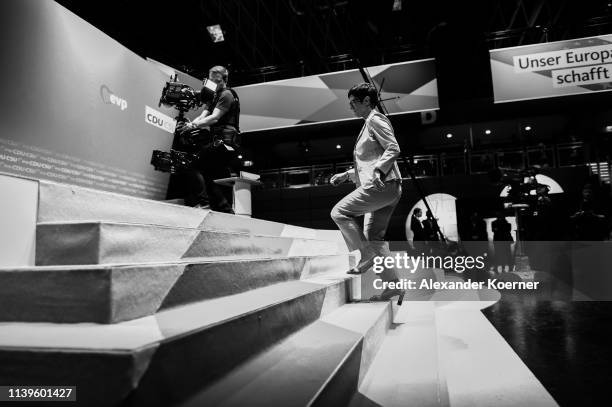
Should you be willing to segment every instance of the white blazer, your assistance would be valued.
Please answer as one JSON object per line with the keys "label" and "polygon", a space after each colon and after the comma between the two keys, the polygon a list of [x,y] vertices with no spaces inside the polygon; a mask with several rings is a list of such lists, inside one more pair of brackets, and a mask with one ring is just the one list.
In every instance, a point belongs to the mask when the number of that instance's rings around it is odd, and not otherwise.
{"label": "white blazer", "polygon": [[379,169],[382,173],[387,175],[382,178],[384,182],[396,179],[401,180],[401,175],[396,160],[400,155],[400,149],[394,134],[393,128],[388,118],[374,109],[366,119],[356,142],[353,153],[354,159],[354,168],[348,171],[349,176],[357,186],[370,187],[373,185],[372,180],[374,174],[374,170]]}

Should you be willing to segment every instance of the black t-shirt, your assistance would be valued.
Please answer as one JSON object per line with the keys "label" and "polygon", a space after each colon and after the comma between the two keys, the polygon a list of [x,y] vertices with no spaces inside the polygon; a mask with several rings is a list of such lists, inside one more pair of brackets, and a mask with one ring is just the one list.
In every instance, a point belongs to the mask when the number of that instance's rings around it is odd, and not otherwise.
{"label": "black t-shirt", "polygon": [[211,114],[215,107],[222,111],[222,115],[213,127],[219,127],[232,126],[238,129],[239,117],[238,119],[239,111],[239,102],[228,88],[225,88],[219,93],[207,107],[207,109]]}

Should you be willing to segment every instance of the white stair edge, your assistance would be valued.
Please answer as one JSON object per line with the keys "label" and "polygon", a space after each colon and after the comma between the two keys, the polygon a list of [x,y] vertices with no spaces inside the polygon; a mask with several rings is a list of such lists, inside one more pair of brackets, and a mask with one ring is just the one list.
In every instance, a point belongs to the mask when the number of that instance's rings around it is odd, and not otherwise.
{"label": "white stair edge", "polygon": [[73,265],[52,265],[30,266],[0,267],[0,272],[9,271],[51,271],[56,270],[60,271],[67,270],[89,270],[119,268],[150,267],[158,266],[189,265],[216,263],[258,262],[266,261],[285,260],[329,258],[349,256],[351,255],[343,252],[338,254],[288,255],[272,255],[268,254],[264,255],[237,255],[232,257],[224,256],[194,257],[166,261],[136,262],[132,263],[126,262],[95,264]]}
{"label": "white stair edge", "polygon": [[[241,293],[179,306],[161,311],[154,315],[114,324],[76,323],[77,324],[0,322],[0,349],[39,349],[101,351],[118,351],[129,352],[216,326],[235,319],[323,289],[332,290],[345,283],[350,277],[338,274],[310,279],[289,281]],[[327,299],[333,297],[326,293],[321,312],[324,315],[338,305]]]}
{"label": "white stair edge", "polygon": [[486,407],[490,406],[503,407],[526,406],[535,407],[554,406],[558,405],[546,389],[483,314],[479,309],[462,306],[454,307],[447,305],[436,309],[436,315],[440,352],[440,369],[445,375],[450,405],[454,407]]}
{"label": "white stair edge", "polygon": [[435,301],[408,301],[403,304],[396,317],[403,322],[389,330],[379,350],[350,405],[352,407],[366,407],[374,405],[396,407],[412,405],[422,407],[444,406],[444,379],[438,368],[437,335],[435,316]]}
{"label": "white stair edge", "polygon": [[325,322],[362,335],[364,339],[363,342],[359,376],[359,383],[361,383],[372,363],[391,325],[393,315],[393,310],[390,302],[381,302],[379,303],[357,303],[347,304],[322,317],[321,320]]}
{"label": "white stair edge", "polygon": [[[155,200],[121,194],[116,192],[104,191],[46,180],[32,180],[39,184],[39,189],[49,188],[63,191],[65,196],[52,194],[50,199],[61,200],[67,200],[80,193],[88,196],[77,198],[86,201],[92,197],[107,197],[113,203],[130,205],[126,202],[132,201],[134,206],[141,207],[157,207],[162,210],[166,208],[175,212],[181,212],[186,216],[179,216],[181,223],[186,226],[196,227],[209,216],[235,216],[226,213],[193,208],[163,200]],[[279,230],[279,234],[273,236],[309,238],[321,240],[343,241],[338,230],[322,230],[287,224],[269,220],[254,218],[249,218],[244,221],[250,221]],[[89,213],[97,219],[95,213],[100,213],[100,217],[116,216],[117,208],[101,209],[96,205],[90,208],[80,209],[84,213]],[[164,219],[169,222],[177,220],[177,215],[169,214]],[[46,210],[42,210],[39,216],[44,218],[49,215]],[[56,216],[63,210],[55,210]]]}
{"label": "white stair edge", "polygon": [[[344,336],[349,334],[353,341],[341,356],[332,369],[324,371],[325,376],[317,376],[318,386],[315,392],[307,395],[308,401],[304,401],[305,406],[316,404],[319,398],[328,388],[350,359],[357,357],[363,359],[365,353],[374,351],[378,349],[367,349],[366,343],[371,335],[378,335],[378,331],[387,332],[390,320],[390,306],[386,303],[356,303],[343,305],[286,338],[237,367],[219,382],[180,405],[190,406],[203,405],[204,402],[222,405],[238,405],[238,400],[232,398],[237,396],[239,400],[249,396],[255,396],[254,405],[265,405],[266,400],[261,398],[262,394],[258,389],[257,384],[263,374],[266,379],[265,384],[274,383],[273,379],[265,375],[279,374],[278,367],[282,365],[287,366],[287,358],[294,358],[302,363],[309,364],[308,360],[302,360],[300,354],[289,353],[294,343],[305,343],[304,335],[312,335],[312,329],[315,325],[320,329],[324,327],[333,328],[336,334]],[[316,346],[317,353],[324,352],[325,343],[318,342]],[[287,381],[297,386],[301,378]],[[288,375],[300,375],[299,370],[292,370]],[[308,351],[316,350],[307,341]],[[354,354],[359,348],[361,352],[359,356]],[[289,403],[290,393],[284,401]],[[288,390],[283,388],[277,388],[280,392]],[[305,385],[310,388],[310,383]]]}
{"label": "white stair edge", "polygon": [[59,221],[52,221],[38,222],[36,226],[52,226],[73,225],[88,224],[111,225],[115,225],[141,227],[147,227],[161,229],[183,230],[197,232],[204,232],[221,233],[240,236],[265,237],[268,238],[291,239],[297,240],[323,242],[338,243],[338,241],[332,238],[326,239],[288,235],[270,235],[258,233],[251,233],[247,232],[205,228],[205,229],[194,227],[176,226],[159,224],[113,221],[97,220],[93,219],[91,220]]}

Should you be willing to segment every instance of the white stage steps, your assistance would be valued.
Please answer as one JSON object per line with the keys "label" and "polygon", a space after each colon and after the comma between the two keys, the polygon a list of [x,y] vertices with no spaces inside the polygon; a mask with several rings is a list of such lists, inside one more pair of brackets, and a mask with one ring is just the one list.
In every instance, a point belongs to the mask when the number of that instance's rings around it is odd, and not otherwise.
{"label": "white stage steps", "polygon": [[430,302],[410,302],[408,307],[403,307],[394,319],[403,321],[389,331],[357,392],[350,403],[350,407],[369,407],[375,405],[394,407],[481,407],[498,406],[502,407],[521,406],[552,407],[559,406],[545,388],[480,311],[494,304],[500,297],[496,291],[468,292],[463,301],[445,301],[444,297],[437,292]]}
{"label": "white stage steps", "polygon": [[[3,306],[0,312],[0,384],[77,385],[77,405],[172,406],[215,394],[214,389],[233,385],[236,375],[242,377],[250,364],[282,357],[291,348],[291,357],[304,361],[303,369],[294,369],[292,378],[282,369],[268,373],[268,378],[303,384],[303,378],[313,382],[299,393],[292,391],[286,394],[298,404],[304,401],[315,404],[348,403],[391,322],[390,304],[347,304],[360,279],[344,274],[354,263],[338,231],[322,231],[139,199],[44,181],[23,180],[37,186],[35,224],[36,246],[35,263],[0,268],[0,296]],[[282,399],[281,392],[262,395]],[[291,358],[284,359],[286,367],[294,365]]]}
{"label": "white stage steps", "polygon": [[[253,405],[414,406],[556,405],[548,393],[482,315],[479,307],[498,299],[493,293],[476,293],[475,299],[489,302],[456,302],[436,293],[430,302],[406,302],[400,309],[387,303],[349,303],[352,293],[360,292],[359,279],[344,274],[354,263],[337,231],[322,231],[168,204],[54,183],[14,178],[11,183],[27,182],[23,198],[37,202],[18,202],[21,197],[10,196],[12,208],[27,207],[31,218],[21,214],[18,218],[26,232],[17,239],[26,249],[36,243],[35,256],[16,256],[0,268],[0,385],[77,385],[77,406],[147,406]],[[498,372],[507,367],[512,373],[508,378]],[[1,240],[10,243],[11,236],[5,233]]]}

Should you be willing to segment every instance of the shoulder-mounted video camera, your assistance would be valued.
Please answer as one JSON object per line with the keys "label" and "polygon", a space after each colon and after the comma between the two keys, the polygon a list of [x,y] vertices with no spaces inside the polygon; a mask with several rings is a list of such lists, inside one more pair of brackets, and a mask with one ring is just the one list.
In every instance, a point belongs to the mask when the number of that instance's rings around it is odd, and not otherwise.
{"label": "shoulder-mounted video camera", "polygon": [[217,84],[207,79],[205,79],[201,90],[197,91],[188,85],[178,82],[175,80],[167,82],[163,88],[159,103],[159,106],[163,105],[165,106],[174,107],[183,112],[199,108],[204,104],[213,100],[216,94]]}
{"label": "shoulder-mounted video camera", "polygon": [[[202,89],[197,91],[188,85],[177,81],[176,75],[171,81],[166,82],[159,101],[159,106],[163,105],[169,107],[173,107],[178,110],[178,114],[176,118],[176,125],[175,135],[183,122],[185,122],[185,112],[196,109],[214,100],[217,88],[217,83],[204,78]],[[198,159],[198,154],[194,152],[196,144],[201,143],[201,138],[206,134],[201,132],[195,132],[187,134],[182,134],[181,143],[186,151],[172,149],[168,152],[159,150],[154,150],[151,158],[151,163],[157,171],[176,173],[191,169]]]}

